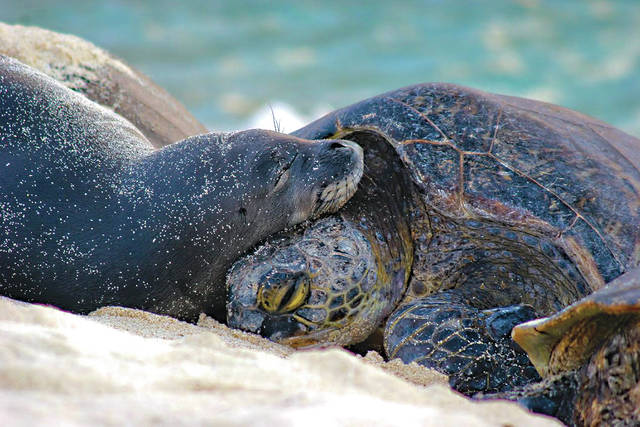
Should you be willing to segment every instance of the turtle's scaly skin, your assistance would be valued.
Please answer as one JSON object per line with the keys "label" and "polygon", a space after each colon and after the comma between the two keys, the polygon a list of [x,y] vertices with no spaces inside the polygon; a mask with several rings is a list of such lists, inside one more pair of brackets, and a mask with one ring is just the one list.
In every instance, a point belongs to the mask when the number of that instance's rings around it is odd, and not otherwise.
{"label": "turtle's scaly skin", "polygon": [[[532,371],[509,340],[509,327],[530,317],[550,314],[596,290],[640,261],[640,156],[640,141],[603,123],[561,107],[444,84],[422,84],[383,94],[329,114],[293,134],[309,139],[333,137],[356,140],[366,148],[366,141],[375,137],[393,146],[412,182],[411,197],[403,218],[409,218],[414,249],[411,277],[406,288],[378,295],[404,293],[404,298],[386,323],[384,343],[388,355],[436,367],[450,375],[463,391],[502,389],[519,383],[509,379]],[[331,299],[329,284],[341,278],[337,272],[323,276],[312,276],[313,286],[325,287]],[[313,322],[313,331],[290,328],[299,342],[305,342],[301,333],[316,333],[328,324],[324,318]],[[231,302],[236,314],[244,309],[234,298],[236,286],[231,279]],[[290,320],[303,303],[277,315]],[[371,322],[352,312],[350,324]],[[504,354],[491,354],[491,348],[513,346]],[[378,286],[402,287],[404,283],[379,281]],[[378,226],[366,220],[356,226],[374,229]],[[295,235],[279,251],[298,244]],[[373,252],[387,243],[370,241]],[[366,172],[360,188],[367,188],[370,168]],[[374,185],[380,188],[386,181],[374,177]],[[250,309],[261,310],[255,298]],[[351,261],[362,262],[360,255]]]}

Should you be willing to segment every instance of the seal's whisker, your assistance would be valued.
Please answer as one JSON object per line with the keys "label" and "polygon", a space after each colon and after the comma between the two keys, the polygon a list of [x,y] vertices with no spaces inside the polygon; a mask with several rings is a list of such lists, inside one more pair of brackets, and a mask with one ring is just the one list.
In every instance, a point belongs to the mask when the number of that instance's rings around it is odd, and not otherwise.
{"label": "seal's whisker", "polygon": [[281,127],[281,123],[280,121],[276,119],[275,112],[271,103],[269,106],[271,112],[274,130],[281,133],[282,131]]}

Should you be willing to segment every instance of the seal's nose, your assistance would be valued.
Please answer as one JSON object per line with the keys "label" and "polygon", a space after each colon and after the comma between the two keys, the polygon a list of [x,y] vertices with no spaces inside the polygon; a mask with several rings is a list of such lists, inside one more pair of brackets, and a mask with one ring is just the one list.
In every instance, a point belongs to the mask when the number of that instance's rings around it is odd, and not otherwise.
{"label": "seal's nose", "polygon": [[351,141],[343,140],[330,140],[329,143],[330,141],[329,150],[344,149],[344,148],[351,149],[360,149],[361,151],[361,147],[357,144]]}
{"label": "seal's nose", "polygon": [[346,141],[332,141],[330,144],[329,149],[333,150],[342,148],[346,148],[350,147],[346,144]]}
{"label": "seal's nose", "polygon": [[344,150],[353,151],[356,157],[362,158],[363,152],[362,148],[354,142],[345,140],[329,140],[329,150]]}

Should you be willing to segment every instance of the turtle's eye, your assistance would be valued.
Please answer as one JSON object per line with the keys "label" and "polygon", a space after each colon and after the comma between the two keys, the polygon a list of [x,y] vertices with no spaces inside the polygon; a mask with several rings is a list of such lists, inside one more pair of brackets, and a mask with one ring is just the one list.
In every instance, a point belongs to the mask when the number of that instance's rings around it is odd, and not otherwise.
{"label": "turtle's eye", "polygon": [[269,313],[280,314],[292,311],[301,306],[306,300],[308,296],[310,288],[309,278],[306,274],[298,272],[299,273],[275,273],[266,277],[258,290],[257,300],[262,308]]}

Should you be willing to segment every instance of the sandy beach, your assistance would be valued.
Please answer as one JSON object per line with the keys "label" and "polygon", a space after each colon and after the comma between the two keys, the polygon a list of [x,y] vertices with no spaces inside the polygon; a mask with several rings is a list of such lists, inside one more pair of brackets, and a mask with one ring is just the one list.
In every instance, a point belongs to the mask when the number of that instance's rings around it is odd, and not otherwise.
{"label": "sandy beach", "polygon": [[52,308],[0,298],[0,418],[9,426],[55,425],[343,425],[504,426],[508,425],[529,426],[559,425],[551,419],[533,415],[509,402],[474,402],[450,390],[443,376],[422,367],[383,362],[377,354],[371,353],[364,358],[338,348],[304,351],[295,351],[252,335],[230,329],[204,316],[195,325],[141,311],[114,307],[100,309],[88,316],[75,315]]}

